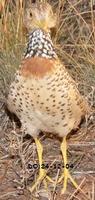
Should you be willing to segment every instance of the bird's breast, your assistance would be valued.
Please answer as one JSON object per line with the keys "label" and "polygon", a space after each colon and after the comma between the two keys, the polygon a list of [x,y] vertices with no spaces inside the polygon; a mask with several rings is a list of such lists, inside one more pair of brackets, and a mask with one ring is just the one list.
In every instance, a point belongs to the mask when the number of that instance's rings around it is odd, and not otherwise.
{"label": "bird's breast", "polygon": [[[56,67],[52,73],[51,68],[49,72],[45,71],[43,76],[38,76],[37,71],[33,70],[33,68],[31,72],[30,67],[25,64],[25,68],[21,69],[20,74],[17,81],[15,81],[12,85],[11,92],[9,95],[9,100],[8,102],[13,109],[13,110],[17,115],[20,119],[27,121],[27,120],[35,127],[40,130],[45,131],[57,133],[61,136],[66,135],[73,129],[75,129],[79,124],[82,116],[85,115],[85,109],[86,111],[85,105],[83,99],[77,89],[75,83],[69,75],[64,67],[60,66]],[[38,70],[40,66],[38,63]],[[46,70],[48,68],[48,64],[47,63],[47,67]]]}
{"label": "bird's breast", "polygon": [[33,57],[31,58],[27,58],[22,61],[21,68],[21,74],[22,76],[27,78],[31,77],[38,78],[42,78],[48,74],[52,73],[55,70],[56,64],[55,65],[56,61],[55,59],[49,59],[41,57]]}

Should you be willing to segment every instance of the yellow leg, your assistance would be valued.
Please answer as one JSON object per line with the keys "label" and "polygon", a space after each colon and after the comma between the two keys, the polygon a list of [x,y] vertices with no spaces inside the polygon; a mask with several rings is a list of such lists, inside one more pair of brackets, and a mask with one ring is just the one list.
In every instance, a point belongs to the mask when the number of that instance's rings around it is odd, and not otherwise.
{"label": "yellow leg", "polygon": [[41,183],[42,180],[45,186],[47,185],[47,184],[44,178],[45,178],[49,181],[53,183],[55,182],[50,178],[50,177],[46,175],[46,170],[42,168],[41,167],[43,163],[42,156],[43,152],[43,148],[40,142],[36,137],[35,140],[35,141],[37,149],[38,156],[40,168],[39,173],[39,175],[35,183],[32,187],[29,187],[30,192],[32,193],[35,189],[39,183]]}
{"label": "yellow leg", "polygon": [[62,194],[66,191],[68,178],[69,178],[75,187],[76,188],[78,188],[78,185],[77,184],[70,174],[69,169],[66,168],[66,164],[68,163],[67,160],[67,147],[66,140],[66,136],[65,136],[62,142],[61,147],[61,151],[63,156],[64,162],[64,169],[63,173],[60,178],[59,177],[58,183],[60,183],[64,177],[64,182],[62,191],[61,192]]}

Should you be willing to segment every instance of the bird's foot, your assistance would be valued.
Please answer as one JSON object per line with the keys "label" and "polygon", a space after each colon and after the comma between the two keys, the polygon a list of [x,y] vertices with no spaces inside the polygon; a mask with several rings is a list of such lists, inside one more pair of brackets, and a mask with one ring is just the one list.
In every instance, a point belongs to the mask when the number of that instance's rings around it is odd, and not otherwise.
{"label": "bird's foot", "polygon": [[70,180],[73,184],[75,188],[78,188],[78,184],[76,182],[72,177],[70,174],[69,170],[66,168],[64,168],[64,171],[58,181],[59,184],[62,180],[63,178],[64,180],[63,187],[61,191],[61,194],[64,194],[67,188],[67,182],[69,178]]}
{"label": "bird's foot", "polygon": [[46,175],[46,170],[44,169],[40,169],[40,172],[38,177],[36,181],[33,186],[28,188],[31,193],[35,190],[38,185],[42,183],[40,182],[43,182],[46,189],[47,189],[47,180],[50,182],[54,183],[54,182],[50,177]]}

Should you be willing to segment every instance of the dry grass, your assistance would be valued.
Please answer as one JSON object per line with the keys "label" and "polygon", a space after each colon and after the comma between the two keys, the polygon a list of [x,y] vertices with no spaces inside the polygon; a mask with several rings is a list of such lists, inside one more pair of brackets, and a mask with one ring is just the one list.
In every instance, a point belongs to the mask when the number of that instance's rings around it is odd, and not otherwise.
{"label": "dry grass", "polygon": [[[75,164],[72,172],[83,191],[76,191],[69,183],[67,192],[64,196],[60,196],[60,190],[63,185],[56,185],[56,181],[54,188],[50,185],[48,191],[45,191],[43,186],[37,188],[36,193],[31,195],[28,191],[26,186],[31,184],[36,177],[39,170],[28,169],[29,163],[38,162],[35,145],[31,140],[31,138],[26,138],[21,135],[20,131],[13,121],[11,122],[5,112],[4,105],[9,86],[13,79],[15,70],[17,69],[21,60],[26,41],[26,31],[23,26],[23,18],[25,3],[25,1],[19,0],[15,1],[9,0],[10,1],[0,0],[0,16],[1,14],[0,23],[0,85],[0,151],[0,199],[5,200],[12,199],[26,200],[39,199],[43,200],[47,199],[54,200],[62,199],[71,200],[82,200],[86,199],[93,200],[95,199],[95,149],[95,118],[92,119],[92,123],[88,125],[88,129],[86,129],[84,125],[78,132],[78,137],[73,136],[68,140],[69,154],[68,152],[70,163]],[[54,0],[50,1],[57,13],[58,18],[56,31],[53,34],[53,39],[58,55],[65,64],[69,72],[76,81],[80,91],[88,100],[91,106],[95,109],[95,20],[94,1],[84,0]],[[45,135],[40,137],[44,146],[44,158],[45,162],[49,162],[51,164],[54,162],[61,162],[61,156],[59,147],[60,143],[57,139],[45,138]],[[57,169],[53,171],[51,168],[49,172],[52,176],[56,176],[56,180],[61,171]],[[51,153],[51,145],[52,147],[52,156]]]}

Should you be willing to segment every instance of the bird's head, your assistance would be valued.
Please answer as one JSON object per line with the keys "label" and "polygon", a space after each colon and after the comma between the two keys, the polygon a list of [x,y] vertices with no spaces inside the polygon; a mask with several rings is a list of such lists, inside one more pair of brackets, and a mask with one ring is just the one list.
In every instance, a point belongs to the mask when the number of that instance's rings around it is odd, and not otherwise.
{"label": "bird's head", "polygon": [[38,3],[33,3],[26,9],[25,13],[24,22],[25,26],[28,30],[29,31],[33,30],[35,28],[40,28],[44,30],[44,31],[48,31],[50,29],[55,27],[56,23],[56,16],[53,12],[51,5],[47,3],[43,2],[36,2]]}

